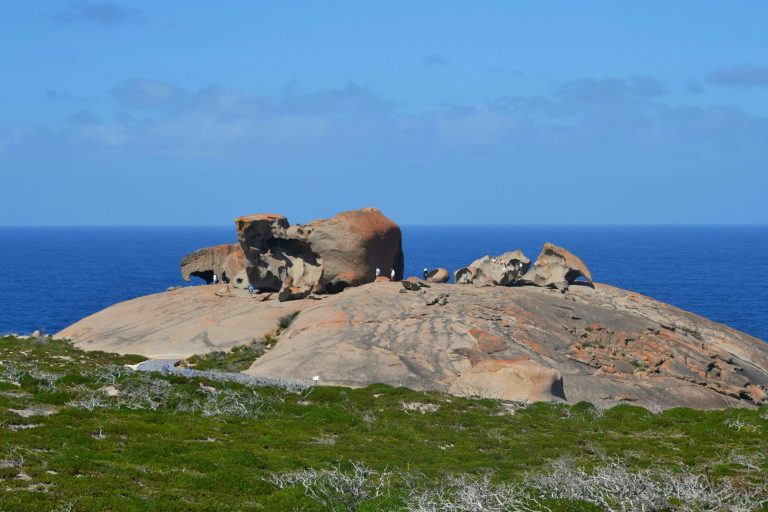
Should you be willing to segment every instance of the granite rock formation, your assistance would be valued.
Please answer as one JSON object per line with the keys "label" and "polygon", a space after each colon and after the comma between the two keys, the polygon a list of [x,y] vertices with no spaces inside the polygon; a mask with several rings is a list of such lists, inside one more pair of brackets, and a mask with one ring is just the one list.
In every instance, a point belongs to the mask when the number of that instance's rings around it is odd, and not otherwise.
{"label": "granite rock formation", "polygon": [[185,256],[181,262],[181,273],[184,280],[188,282],[191,277],[199,277],[209,284],[213,282],[213,275],[217,275],[219,280],[228,281],[236,288],[248,288],[248,281],[245,269],[245,259],[242,250],[238,244],[225,244],[217,246],[200,249]]}
{"label": "granite rock formation", "polygon": [[520,278],[519,284],[527,284],[544,287],[550,287],[565,290],[579,278],[584,278],[588,284],[592,283],[591,273],[582,260],[567,250],[550,243],[546,243],[532,268]]}
{"label": "granite rock formation", "polygon": [[417,389],[439,389],[461,394],[475,394],[505,399],[586,401],[608,406],[626,402],[651,408],[690,407],[705,409],[768,404],[768,345],[761,340],[642,295],[601,284],[570,287],[566,292],[534,286],[484,287],[430,284],[429,296],[451,295],[443,306],[425,304],[423,291],[407,291],[395,283],[374,283],[345,291],[303,310],[272,351],[256,361],[247,373],[269,377],[306,379],[319,374],[321,383],[354,386],[380,382]]}
{"label": "granite rock formation", "polygon": [[[589,402],[605,406],[628,403],[654,408],[685,406],[703,409],[768,405],[768,344],[744,333],[633,292],[593,282],[591,273],[580,259],[561,247],[546,243],[534,265],[519,251],[481,258],[455,274],[456,282],[476,286],[447,285],[438,271],[429,282],[413,277],[399,283],[388,282],[391,269],[402,278],[403,261],[400,228],[376,209],[362,209],[294,227],[282,215],[252,215],[236,220],[239,243],[199,250],[183,258],[183,277],[227,275],[235,286],[250,283],[264,293],[251,296],[244,290],[224,285],[182,288],[121,303],[84,319],[57,334],[83,348],[161,357],[183,356],[246,343],[271,331],[283,315],[302,310],[274,347],[245,372],[264,377],[298,380],[319,376],[321,384],[356,386],[378,383],[511,400]],[[319,301],[309,299],[353,287]],[[590,286],[572,286],[581,278]],[[383,276],[375,279],[376,267]]]}
{"label": "granite rock formation", "polygon": [[529,269],[531,262],[520,249],[494,257],[487,255],[475,261],[468,266],[457,270],[454,274],[454,282],[458,284],[465,284],[509,286],[515,283]]}
{"label": "granite rock formation", "polygon": [[534,286],[481,287],[419,282],[414,278],[412,292],[399,283],[377,282],[349,289],[320,301],[307,299],[279,303],[276,294],[263,303],[258,296],[225,285],[188,287],[122,302],[86,318],[56,334],[60,338],[71,338],[79,348],[162,357],[179,357],[244,344],[273,330],[282,315],[303,310],[271,351],[256,361],[247,373],[269,377],[307,380],[318,374],[323,384],[358,386],[379,382],[418,389],[438,389],[458,394],[474,394],[502,399],[587,401],[605,406],[627,403],[653,408],[685,406],[705,409],[768,404],[768,344],[736,330],[641,295],[602,284],[570,287],[566,292]]}
{"label": "granite rock formation", "polygon": [[329,219],[318,220],[305,225],[290,226],[287,219],[281,215],[271,214],[252,215],[238,218],[235,222],[239,242],[245,256],[247,274],[250,282],[257,290],[274,292],[286,288],[292,288],[290,295],[317,293],[334,293],[349,287],[374,281],[376,268],[381,269],[382,275],[388,275],[393,268],[397,277],[401,277],[403,270],[403,254],[400,228],[377,209],[368,208],[343,212]]}

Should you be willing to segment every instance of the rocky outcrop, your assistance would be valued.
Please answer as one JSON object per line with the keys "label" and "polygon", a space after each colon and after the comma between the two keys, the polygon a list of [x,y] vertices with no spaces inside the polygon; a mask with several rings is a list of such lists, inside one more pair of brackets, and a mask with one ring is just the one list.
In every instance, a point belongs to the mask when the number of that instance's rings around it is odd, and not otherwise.
{"label": "rocky outcrop", "polygon": [[214,273],[222,281],[229,281],[234,287],[243,288],[248,288],[248,280],[245,270],[245,259],[242,250],[238,244],[226,244],[217,246],[200,249],[185,256],[181,262],[181,273],[184,281],[190,281],[191,277],[199,277],[209,284],[213,282]]}
{"label": "rocky outcrop", "polygon": [[[768,405],[768,344],[736,330],[638,294],[593,282],[585,263],[565,249],[546,243],[533,268],[520,250],[478,260],[455,274],[456,283],[476,286],[458,286],[441,283],[447,272],[426,282],[413,277],[399,283],[388,282],[391,269],[401,279],[403,264],[400,228],[376,209],[364,209],[293,227],[284,216],[271,214],[240,217],[236,222],[240,246],[226,245],[200,250],[183,258],[182,275],[211,279],[213,273],[230,278],[232,286],[188,287],[127,301],[85,318],[55,336],[72,339],[81,348],[167,357],[183,356],[246,343],[271,331],[282,316],[300,309],[302,313],[281,336],[279,342],[246,372],[258,376],[299,380],[319,376],[321,384],[356,386],[379,383],[514,400],[564,400],[571,403],[586,401],[605,406],[627,403],[653,408],[688,407],[703,409]],[[252,296],[237,287],[249,283],[264,293]],[[354,287],[318,302],[318,293],[330,293]],[[591,286],[572,286],[581,279]]]}
{"label": "rocky outcrop", "polygon": [[400,283],[379,282],[356,287],[318,301],[309,299],[279,302],[275,293],[265,302],[241,289],[213,286],[186,287],[121,303],[86,318],[55,335],[86,349],[141,354],[152,357],[181,357],[247,343],[273,330],[283,315],[302,310],[274,348],[255,362],[247,374],[296,380],[320,376],[320,383],[357,386],[379,382],[416,389],[430,389],[516,400],[565,400],[570,403],[586,401],[605,406],[627,403],[653,408],[690,407],[705,409],[768,404],[768,344],[743,333],[641,295],[605,285],[571,286],[565,293],[542,287],[483,287],[420,283],[413,279],[419,291],[406,291]]}
{"label": "rocky outcrop", "polygon": [[443,268],[437,268],[428,272],[426,279],[426,281],[433,283],[445,283],[449,281],[450,275],[447,269]]}
{"label": "rocky outcrop", "polygon": [[485,256],[475,261],[468,266],[457,270],[454,274],[454,281],[458,284],[467,284],[509,286],[515,283],[527,271],[531,263],[521,250],[517,250],[505,253],[497,257]]}
{"label": "rocky outcrop", "polygon": [[290,226],[287,219],[281,215],[271,214],[252,215],[239,218],[235,220],[239,242],[245,256],[247,275],[252,285],[260,291],[279,291],[284,288],[296,289],[289,295],[308,293],[334,293],[349,287],[374,281],[376,267],[387,277],[394,268],[396,278],[402,277],[403,261],[401,233],[398,226],[375,208],[367,208],[341,213],[329,219],[318,220],[305,225]]}
{"label": "rocky outcrop", "polygon": [[[641,295],[605,285],[571,286],[565,293],[541,286],[484,287],[431,284],[427,292],[407,291],[398,283],[377,283],[354,288],[326,299],[303,311],[271,352],[259,359],[246,373],[268,377],[297,378],[320,376],[320,383],[357,386],[378,382],[418,389],[439,389],[461,394],[480,394],[484,389],[490,397],[526,400],[587,401],[605,406],[627,403],[653,408],[690,407],[706,409],[764,404],[768,399],[768,345],[759,339]],[[444,305],[427,304],[440,295],[451,295]]]}
{"label": "rocky outcrop", "polygon": [[592,283],[592,275],[582,260],[567,250],[550,243],[546,243],[532,269],[520,278],[519,284],[527,284],[544,287],[550,287],[565,290],[580,277],[590,284]]}

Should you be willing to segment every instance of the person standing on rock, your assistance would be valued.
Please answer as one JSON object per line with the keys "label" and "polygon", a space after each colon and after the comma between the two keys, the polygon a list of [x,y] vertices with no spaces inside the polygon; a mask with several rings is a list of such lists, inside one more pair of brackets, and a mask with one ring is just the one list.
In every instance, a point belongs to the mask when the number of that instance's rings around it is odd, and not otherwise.
{"label": "person standing on rock", "polygon": [[214,272],[213,276],[213,280],[212,282],[215,286],[218,282],[218,277]]}
{"label": "person standing on rock", "polygon": [[427,267],[425,267],[423,271],[423,278],[426,279],[427,279],[429,271]]}
{"label": "person standing on rock", "polygon": [[392,269],[390,275],[390,277],[391,281],[395,281],[395,271],[396,270]]}
{"label": "person standing on rock", "polygon": [[375,275],[377,279],[379,277],[381,272],[380,273],[380,268],[377,267],[375,270]]}
{"label": "person standing on rock", "polygon": [[248,289],[249,295],[252,296],[254,292],[254,288],[252,284],[249,284]]}

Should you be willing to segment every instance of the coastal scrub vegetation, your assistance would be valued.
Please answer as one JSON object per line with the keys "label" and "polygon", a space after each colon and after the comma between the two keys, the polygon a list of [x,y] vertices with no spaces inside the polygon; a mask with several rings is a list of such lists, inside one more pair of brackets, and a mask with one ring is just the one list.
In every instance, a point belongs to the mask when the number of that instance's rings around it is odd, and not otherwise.
{"label": "coastal scrub vegetation", "polygon": [[202,371],[242,372],[247,369],[268,350],[273,348],[282,332],[287,329],[300,312],[296,311],[279,319],[277,328],[260,339],[254,339],[248,344],[235,346],[228,350],[217,350],[202,354],[193,355],[182,362],[182,366]]}
{"label": "coastal scrub vegetation", "polygon": [[193,368],[197,370],[206,371],[240,372],[250,367],[256,359],[260,357],[266,352],[268,345],[266,339],[254,339],[248,344],[235,346],[228,350],[217,350],[202,354],[197,354],[189,357],[181,363],[183,367]]}
{"label": "coastal scrub vegetation", "polygon": [[626,405],[603,410],[588,404],[524,404],[485,399],[470,399],[379,385],[351,389],[282,383],[264,386],[210,377],[140,372],[128,368],[144,358],[78,350],[62,339],[0,337],[0,511],[54,510],[173,511],[247,510],[274,511],[405,511],[428,512],[542,510],[546,511],[645,510],[768,510],[768,408],[701,411],[680,408],[657,413]]}

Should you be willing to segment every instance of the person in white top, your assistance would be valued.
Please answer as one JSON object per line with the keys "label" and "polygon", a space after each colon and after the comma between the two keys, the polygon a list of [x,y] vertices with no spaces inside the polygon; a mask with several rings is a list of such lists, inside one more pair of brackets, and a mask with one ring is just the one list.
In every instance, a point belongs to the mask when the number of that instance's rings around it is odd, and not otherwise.
{"label": "person in white top", "polygon": [[380,275],[380,268],[377,267],[375,271],[375,276],[378,278]]}
{"label": "person in white top", "polygon": [[217,284],[218,280],[218,278],[216,274],[214,272],[213,277],[213,283],[214,285]]}
{"label": "person in white top", "polygon": [[396,270],[392,269],[390,275],[391,281],[394,281],[395,279],[395,271]]}

